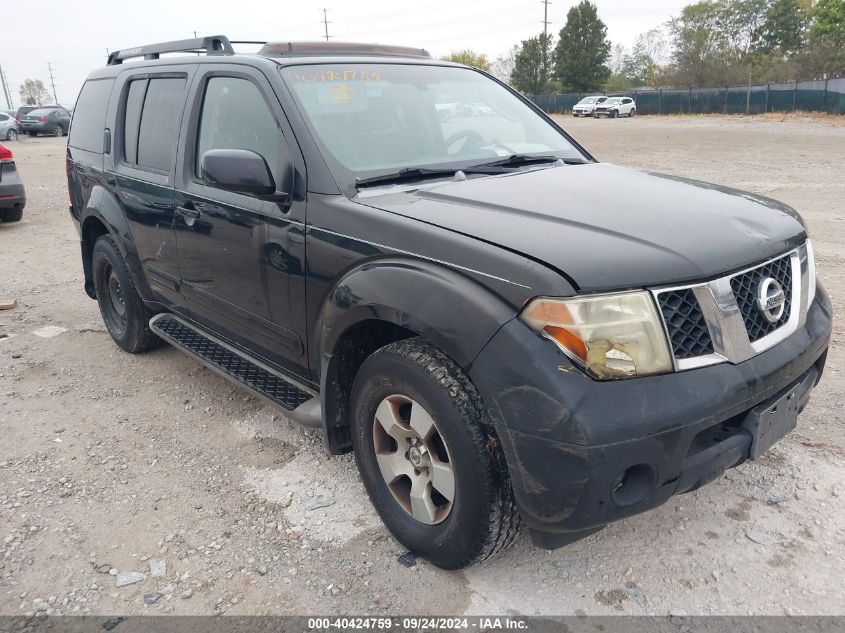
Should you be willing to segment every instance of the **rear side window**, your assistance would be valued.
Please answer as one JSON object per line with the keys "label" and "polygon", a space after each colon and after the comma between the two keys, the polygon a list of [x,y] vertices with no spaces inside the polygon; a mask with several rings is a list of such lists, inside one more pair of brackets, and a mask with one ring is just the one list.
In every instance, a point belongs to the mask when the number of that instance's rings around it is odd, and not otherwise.
{"label": "rear side window", "polygon": [[68,142],[69,146],[91,152],[102,153],[106,113],[114,80],[109,78],[101,80],[90,80],[85,83],[78,97],[76,104]]}
{"label": "rear side window", "polygon": [[141,168],[163,171],[169,171],[173,163],[186,86],[186,77],[153,77],[148,79],[130,81],[124,112],[124,158],[126,162]]}

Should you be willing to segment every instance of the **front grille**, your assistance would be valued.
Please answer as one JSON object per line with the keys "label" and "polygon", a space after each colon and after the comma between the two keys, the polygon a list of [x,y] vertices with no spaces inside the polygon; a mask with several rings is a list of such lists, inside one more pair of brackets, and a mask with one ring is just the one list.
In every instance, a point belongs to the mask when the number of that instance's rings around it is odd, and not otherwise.
{"label": "front grille", "polygon": [[692,289],[687,288],[666,292],[659,295],[659,302],[670,339],[674,355],[678,359],[688,359],[713,353],[714,349],[710,334],[705,319],[698,302]]}
{"label": "front grille", "polygon": [[[786,324],[790,316],[792,301],[792,271],[791,260],[789,256],[785,256],[754,269],[738,275],[731,279],[731,286],[746,327],[750,341],[755,342]],[[768,321],[763,315],[757,303],[760,285],[762,281],[770,277],[777,281],[783,289],[785,294],[785,304],[783,313],[779,319],[773,323]]]}

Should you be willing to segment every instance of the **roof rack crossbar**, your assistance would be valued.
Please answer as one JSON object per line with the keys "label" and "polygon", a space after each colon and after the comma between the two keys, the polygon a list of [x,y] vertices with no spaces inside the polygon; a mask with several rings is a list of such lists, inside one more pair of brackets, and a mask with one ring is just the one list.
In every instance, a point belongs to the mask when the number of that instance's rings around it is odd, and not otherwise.
{"label": "roof rack crossbar", "polygon": [[117,65],[128,59],[142,57],[146,60],[159,59],[160,54],[182,52],[190,53],[195,52],[204,52],[208,55],[233,55],[234,51],[228,38],[222,35],[215,35],[192,39],[174,41],[118,50],[109,54],[107,65]]}

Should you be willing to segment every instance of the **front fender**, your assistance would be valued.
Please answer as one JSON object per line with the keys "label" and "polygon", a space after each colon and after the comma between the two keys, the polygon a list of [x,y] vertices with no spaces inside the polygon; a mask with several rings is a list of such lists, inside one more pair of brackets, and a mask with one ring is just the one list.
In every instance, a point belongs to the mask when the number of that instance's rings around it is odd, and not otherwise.
{"label": "front fender", "polygon": [[488,288],[461,272],[433,263],[411,258],[388,257],[369,261],[343,276],[325,298],[318,321],[314,362],[331,354],[343,333],[358,323],[368,320],[386,321],[417,333],[435,345],[466,370],[484,346],[503,324],[513,317],[517,310]]}

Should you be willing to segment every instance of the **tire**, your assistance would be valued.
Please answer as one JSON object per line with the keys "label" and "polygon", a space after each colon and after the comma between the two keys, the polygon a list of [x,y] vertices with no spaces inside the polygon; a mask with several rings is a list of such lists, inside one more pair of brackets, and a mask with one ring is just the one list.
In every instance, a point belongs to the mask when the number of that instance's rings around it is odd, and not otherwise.
{"label": "tire", "polygon": [[[522,526],[514,501],[506,465],[498,440],[489,424],[477,391],[462,370],[442,352],[420,339],[408,339],[383,347],[365,360],[356,376],[353,387],[353,445],[359,472],[372,502],[388,529],[399,542],[412,551],[444,569],[459,569],[484,560],[511,545]],[[411,413],[419,420],[429,420],[429,433],[422,460],[429,465],[416,470],[412,452],[418,445],[400,434],[415,434],[409,423]],[[412,477],[418,482],[429,481],[417,490],[428,490],[428,504],[421,501],[413,506],[424,509],[421,521],[411,510]],[[449,487],[441,484],[449,478],[428,476],[445,470],[451,473],[452,499],[448,499]],[[396,475],[390,469],[396,463],[409,474]],[[387,475],[383,475],[377,453],[382,457],[382,465],[389,463]],[[387,434],[384,425],[391,425],[398,440]],[[396,461],[385,462],[385,455],[396,455]],[[399,439],[409,448],[402,455]]]}
{"label": "tire", "polygon": [[17,130],[13,129],[9,129],[7,132],[6,136],[6,140],[9,141],[16,141],[18,138],[18,134]]}
{"label": "tire", "polygon": [[57,124],[54,130],[54,136],[59,137],[63,137],[64,135],[64,129],[62,125],[58,124]]}
{"label": "tire", "polygon": [[0,221],[6,223],[17,222],[22,219],[23,209],[22,207],[16,207],[16,208],[0,211]]}
{"label": "tire", "polygon": [[153,315],[144,305],[142,300],[136,289],[124,260],[113,240],[106,234],[97,239],[93,250],[91,269],[98,303],[103,320],[112,338],[119,347],[130,353],[139,353],[156,347],[162,342],[149,328],[149,320]]}
{"label": "tire", "polygon": [[37,137],[37,132],[29,131],[28,134],[30,137]]}
{"label": "tire", "polygon": [[610,112],[610,117],[615,119],[616,118],[618,117],[618,110],[614,110]]}
{"label": "tire", "polygon": [[636,113],[636,109],[634,108],[630,111],[629,116],[631,118],[635,117]]}

